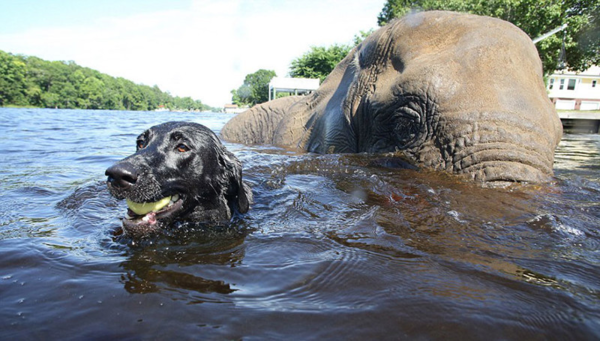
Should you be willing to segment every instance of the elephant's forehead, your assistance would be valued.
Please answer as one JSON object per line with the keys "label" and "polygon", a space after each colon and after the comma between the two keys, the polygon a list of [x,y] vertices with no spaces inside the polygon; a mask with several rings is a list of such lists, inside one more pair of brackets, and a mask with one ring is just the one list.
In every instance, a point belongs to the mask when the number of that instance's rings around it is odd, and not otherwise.
{"label": "elephant's forehead", "polygon": [[[433,11],[406,16],[389,27],[389,36],[395,45],[393,53],[401,55],[404,59],[409,60],[423,55],[438,54],[459,54],[463,51],[485,48],[499,49],[503,46],[509,44],[504,49],[509,51],[516,48],[520,50],[526,47],[528,55],[536,50],[527,35],[515,26],[505,21],[493,18],[459,13]],[[421,17],[417,22],[413,17]]]}
{"label": "elephant's forehead", "polygon": [[[383,32],[374,37],[378,48],[374,49],[372,41],[369,50],[378,53],[387,53],[390,61],[382,72],[378,80],[379,85],[387,84],[392,92],[394,87],[402,87],[402,90],[410,92],[427,90],[430,95],[435,95],[438,102],[443,102],[448,100],[452,103],[462,102],[462,106],[471,105],[507,108],[518,103],[514,99],[532,91],[539,91],[542,69],[537,53],[530,39],[520,30],[510,23],[491,18],[447,12],[427,12],[409,16],[391,25],[388,32]],[[380,91],[388,86],[379,86]]]}
{"label": "elephant's forehead", "polygon": [[[379,67],[376,78],[372,78],[376,91],[369,95],[372,102],[388,106],[396,102],[401,104],[405,101],[397,101],[398,97],[414,96],[428,99],[435,103],[438,112],[448,119],[455,117],[473,117],[494,113],[503,113],[505,119],[513,116],[544,127],[554,124],[552,104],[547,99],[542,78],[542,67],[535,47],[527,35],[510,23],[496,19],[449,12],[427,12],[406,17],[377,32],[363,46],[360,65],[362,74],[373,74],[373,69]],[[377,64],[377,56],[381,59],[383,55],[386,62]],[[547,127],[549,132],[555,128]]]}

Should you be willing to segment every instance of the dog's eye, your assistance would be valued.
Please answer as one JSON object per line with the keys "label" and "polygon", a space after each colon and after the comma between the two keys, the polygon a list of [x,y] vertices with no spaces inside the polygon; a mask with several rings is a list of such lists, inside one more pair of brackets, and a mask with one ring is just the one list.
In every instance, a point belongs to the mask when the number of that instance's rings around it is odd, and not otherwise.
{"label": "dog's eye", "polygon": [[186,145],[182,144],[178,144],[176,148],[178,152],[182,152],[181,153],[189,151],[189,149]]}

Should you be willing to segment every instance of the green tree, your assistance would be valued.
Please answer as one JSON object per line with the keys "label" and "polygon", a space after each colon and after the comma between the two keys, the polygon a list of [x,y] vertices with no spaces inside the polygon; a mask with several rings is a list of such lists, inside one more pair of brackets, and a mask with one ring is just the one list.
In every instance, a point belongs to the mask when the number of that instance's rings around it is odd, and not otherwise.
{"label": "green tree", "polygon": [[298,78],[317,78],[323,81],[331,72],[335,67],[350,51],[352,47],[348,45],[341,45],[335,44],[329,47],[311,47],[310,51],[306,53],[302,56],[292,61],[289,73],[291,77]]}
{"label": "green tree", "polygon": [[328,76],[342,59],[346,57],[353,47],[358,45],[371,34],[375,31],[369,30],[367,31],[361,31],[353,37],[353,45],[341,45],[337,44],[327,47],[313,47],[302,56],[292,61],[289,73],[291,77],[298,78],[307,78],[320,79],[321,82]]}
{"label": "green tree", "polygon": [[201,102],[188,97],[181,99],[175,98],[168,93],[163,92],[156,86],[139,85],[122,78],[115,78],[92,69],[82,67],[71,61],[46,61],[39,58],[16,55],[0,51],[0,107],[5,105],[68,108],[132,110],[153,110],[162,105],[168,108],[176,108],[180,110],[207,110],[212,109]]}
{"label": "green tree", "polygon": [[42,94],[41,99],[42,104],[41,106],[49,108],[56,108],[60,106],[62,107],[61,99],[59,95],[56,93],[46,92]]}
{"label": "green tree", "polygon": [[375,31],[374,29],[371,29],[367,31],[359,31],[359,33],[355,35],[353,39],[354,45],[355,46],[359,45],[363,41]]}
{"label": "green tree", "polygon": [[72,83],[66,82],[60,82],[55,85],[49,93],[57,96],[59,104],[57,105],[50,105],[46,104],[46,107],[54,107],[74,109],[77,108],[77,91],[75,87]]}
{"label": "green tree", "polygon": [[600,11],[600,2],[596,0],[412,0],[387,0],[378,18],[378,22],[381,27],[393,19],[403,16],[413,10],[448,10],[495,17],[511,22],[524,31],[533,39],[566,23],[569,27],[564,31],[537,43],[536,45],[546,73],[550,73],[557,69],[559,61],[559,53],[564,39],[568,69],[581,71],[600,63],[599,34],[598,26]]}
{"label": "green tree", "polygon": [[98,109],[102,109],[103,99],[102,98],[105,86],[102,81],[95,77],[91,76],[86,78],[82,83],[79,96],[81,103],[86,103],[87,106],[82,105],[83,108]]}
{"label": "green tree", "polygon": [[268,86],[271,79],[275,77],[276,73],[271,70],[260,69],[254,73],[246,75],[244,82],[237,90],[232,90],[232,103],[240,105],[247,105],[251,106],[268,101],[269,95],[269,90]]}
{"label": "green tree", "polygon": [[27,105],[26,96],[26,91],[27,87],[26,82],[26,64],[19,59],[7,53],[0,51],[0,105],[5,105],[9,104],[18,105]]}
{"label": "green tree", "polygon": [[252,92],[249,86],[245,84],[242,84],[237,90],[233,90],[231,91],[232,95],[232,103],[242,106],[251,105],[252,103]]}

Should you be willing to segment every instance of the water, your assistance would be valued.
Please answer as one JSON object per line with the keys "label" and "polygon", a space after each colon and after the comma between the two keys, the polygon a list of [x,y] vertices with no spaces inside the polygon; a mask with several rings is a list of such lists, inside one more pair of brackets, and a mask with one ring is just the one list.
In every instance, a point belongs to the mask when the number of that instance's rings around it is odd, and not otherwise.
{"label": "water", "polygon": [[135,150],[135,137],[149,126],[171,120],[187,120],[201,123],[218,132],[231,115],[208,113],[175,113],[0,109],[0,339],[167,339],[379,339],[600,339],[600,135],[565,135],[557,151],[554,183],[542,186],[516,186],[505,189],[483,189],[443,174],[407,169],[380,155],[303,155],[272,147],[225,144],[244,163],[244,176],[253,189],[255,201],[248,215],[231,226],[217,231],[200,230],[142,246],[130,244],[113,236],[126,205],[110,197],[104,185],[104,169]]}

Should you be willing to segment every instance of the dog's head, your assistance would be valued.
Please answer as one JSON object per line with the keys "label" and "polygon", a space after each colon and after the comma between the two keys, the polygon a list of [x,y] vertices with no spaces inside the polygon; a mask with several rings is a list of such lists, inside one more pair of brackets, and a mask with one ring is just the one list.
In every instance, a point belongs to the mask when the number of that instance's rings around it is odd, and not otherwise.
{"label": "dog's head", "polygon": [[106,170],[108,189],[115,198],[127,200],[128,208],[127,215],[123,222],[124,233],[133,236],[144,236],[160,230],[175,221],[214,222],[229,221],[234,214],[247,212],[252,195],[250,190],[242,181],[242,172],[240,163],[234,155],[225,149],[216,135],[208,128],[200,124],[184,122],[168,122],[150,128],[136,138],[137,151],[132,155],[118,162]]}

